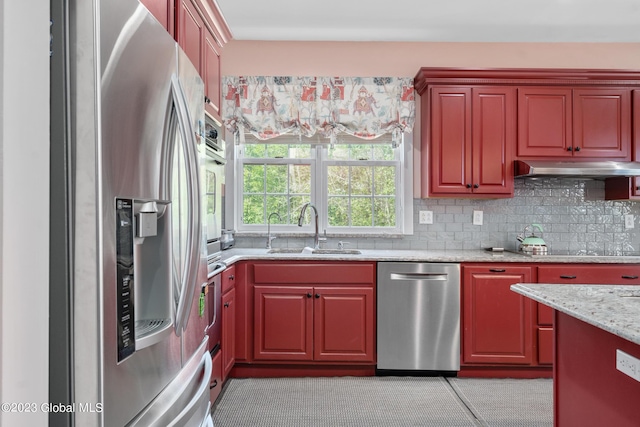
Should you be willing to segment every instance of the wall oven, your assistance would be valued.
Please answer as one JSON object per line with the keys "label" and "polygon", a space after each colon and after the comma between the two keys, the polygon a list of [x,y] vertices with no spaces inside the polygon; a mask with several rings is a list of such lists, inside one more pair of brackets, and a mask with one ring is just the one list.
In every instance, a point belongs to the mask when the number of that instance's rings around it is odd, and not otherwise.
{"label": "wall oven", "polygon": [[208,259],[209,263],[217,261],[221,256],[221,245],[223,213],[224,208],[223,201],[226,159],[225,158],[225,143],[222,138],[222,130],[219,124],[209,116],[206,116],[205,129],[206,151],[204,173],[205,221],[204,225],[206,232]]}

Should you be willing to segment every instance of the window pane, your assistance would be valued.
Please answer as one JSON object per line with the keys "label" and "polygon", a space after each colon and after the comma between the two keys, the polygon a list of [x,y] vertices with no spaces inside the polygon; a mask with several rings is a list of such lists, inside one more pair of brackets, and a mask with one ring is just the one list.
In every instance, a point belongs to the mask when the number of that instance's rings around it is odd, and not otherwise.
{"label": "window pane", "polygon": [[265,182],[266,186],[266,193],[274,193],[287,194],[287,165],[266,165],[266,178]]}
{"label": "window pane", "polygon": [[371,198],[351,198],[351,226],[364,226],[369,227],[373,224]]}
{"label": "window pane", "polygon": [[287,224],[288,208],[288,201],[286,196],[267,196],[267,216],[274,212],[280,215],[281,219],[280,221],[275,215],[270,219],[272,224]]}
{"label": "window pane", "polygon": [[326,169],[328,170],[327,183],[328,181],[327,189],[328,195],[349,195],[349,166],[330,166]]}
{"label": "window pane", "polygon": [[345,227],[349,225],[348,208],[348,197],[328,197],[328,222],[329,226],[336,226]]}
{"label": "window pane", "polygon": [[264,200],[263,196],[259,196],[245,195],[243,203],[243,220],[244,224],[265,224],[264,211]]}
{"label": "window pane", "polygon": [[351,194],[356,195],[373,195],[372,182],[372,168],[368,166],[355,166],[351,168]]}
{"label": "window pane", "polygon": [[371,160],[371,150],[372,144],[359,144],[357,145],[350,145],[351,149],[351,156],[350,156],[352,160]]}
{"label": "window pane", "polygon": [[395,160],[394,150],[391,145],[383,144],[378,144],[373,146],[374,156],[374,160]]}
{"label": "window pane", "polygon": [[264,193],[264,171],[265,165],[245,165],[243,170],[244,192],[247,193]]}
{"label": "window pane", "polygon": [[261,158],[265,157],[266,151],[266,144],[249,144],[244,146],[244,157],[249,158]]}
{"label": "window pane", "polygon": [[289,178],[290,194],[311,194],[311,169],[310,165],[289,165],[290,174]]}
{"label": "window pane", "polygon": [[309,145],[291,145],[290,148],[289,153],[289,157],[292,158],[300,159],[311,158],[311,146]]}
{"label": "window pane", "polygon": [[334,160],[349,160],[349,145],[345,145],[337,144],[339,145],[330,146],[328,149],[328,158]]}
{"label": "window pane", "polygon": [[391,197],[387,198],[378,198],[374,199],[374,226],[381,227],[395,227],[396,223],[395,198]]}
{"label": "window pane", "polygon": [[267,144],[267,153],[266,157],[273,158],[288,158],[288,150],[289,146],[285,144]]}
{"label": "window pane", "polygon": [[395,176],[396,168],[393,166],[383,166],[374,168],[375,182],[375,195],[395,195]]}
{"label": "window pane", "polygon": [[[310,201],[310,196],[291,196],[290,199],[290,207],[291,211],[290,216],[289,223],[297,225],[298,218],[303,205]],[[307,215],[308,218],[308,212]]]}

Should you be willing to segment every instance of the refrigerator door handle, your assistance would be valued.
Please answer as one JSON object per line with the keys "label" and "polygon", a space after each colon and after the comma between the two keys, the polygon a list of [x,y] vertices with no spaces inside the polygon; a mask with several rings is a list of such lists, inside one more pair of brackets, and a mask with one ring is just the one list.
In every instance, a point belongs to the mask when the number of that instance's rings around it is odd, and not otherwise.
{"label": "refrigerator door handle", "polygon": [[182,331],[186,329],[196,286],[196,281],[199,263],[199,247],[201,232],[200,209],[201,209],[199,176],[198,171],[198,157],[196,148],[195,133],[191,123],[191,119],[184,93],[178,78],[175,74],[172,78],[172,90],[174,103],[177,115],[179,128],[186,153],[186,171],[188,184],[188,202],[190,207],[189,211],[187,237],[187,255],[185,265],[185,272],[182,283],[176,316],[176,333],[180,336]]}

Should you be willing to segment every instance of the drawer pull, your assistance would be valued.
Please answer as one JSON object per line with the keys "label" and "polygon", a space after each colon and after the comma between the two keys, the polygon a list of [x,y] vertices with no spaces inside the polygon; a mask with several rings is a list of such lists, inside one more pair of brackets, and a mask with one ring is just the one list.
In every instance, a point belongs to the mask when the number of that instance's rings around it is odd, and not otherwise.
{"label": "drawer pull", "polygon": [[621,277],[624,279],[629,279],[633,280],[634,279],[638,279],[639,276],[635,275],[622,275]]}
{"label": "drawer pull", "polygon": [[574,275],[560,275],[560,278],[565,279],[575,279],[578,277]]}
{"label": "drawer pull", "polygon": [[225,308],[228,308],[230,304],[228,303],[230,302],[226,302],[224,305]]}
{"label": "drawer pull", "polygon": [[503,269],[489,269],[490,272],[499,273],[505,272],[507,270]]}
{"label": "drawer pull", "polygon": [[234,275],[229,275],[228,279],[230,280],[234,280]]}

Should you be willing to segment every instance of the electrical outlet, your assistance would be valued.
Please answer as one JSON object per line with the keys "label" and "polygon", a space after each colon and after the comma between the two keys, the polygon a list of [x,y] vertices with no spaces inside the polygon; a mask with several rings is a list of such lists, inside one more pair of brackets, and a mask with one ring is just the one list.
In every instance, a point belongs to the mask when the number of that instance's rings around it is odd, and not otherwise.
{"label": "electrical outlet", "polygon": [[640,382],[640,360],[618,349],[616,351],[616,369],[634,379]]}
{"label": "electrical outlet", "polygon": [[483,223],[483,211],[473,211],[473,225],[482,225]]}
{"label": "electrical outlet", "polygon": [[419,223],[422,224],[433,224],[433,212],[431,211],[419,211]]}
{"label": "electrical outlet", "polygon": [[634,227],[634,215],[632,214],[625,214],[624,217],[625,229],[633,229]]}

